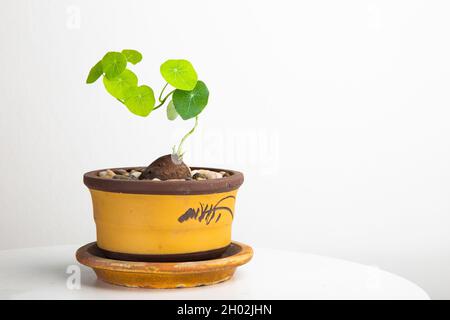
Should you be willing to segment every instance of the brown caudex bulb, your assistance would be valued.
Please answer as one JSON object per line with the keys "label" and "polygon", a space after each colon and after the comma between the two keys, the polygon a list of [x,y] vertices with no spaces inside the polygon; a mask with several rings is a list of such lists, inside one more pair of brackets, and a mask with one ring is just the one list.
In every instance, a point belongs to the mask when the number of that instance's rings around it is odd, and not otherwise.
{"label": "brown caudex bulb", "polygon": [[149,180],[157,178],[161,180],[178,179],[191,179],[191,172],[188,166],[180,159],[174,154],[169,154],[161,157],[152,162],[144,171],[139,178],[141,180]]}

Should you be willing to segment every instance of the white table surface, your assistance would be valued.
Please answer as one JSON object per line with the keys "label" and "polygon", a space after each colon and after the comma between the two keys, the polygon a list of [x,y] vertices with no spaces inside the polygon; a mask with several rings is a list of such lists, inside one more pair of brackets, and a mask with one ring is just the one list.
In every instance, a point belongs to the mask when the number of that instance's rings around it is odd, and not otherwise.
{"label": "white table surface", "polygon": [[[229,281],[212,286],[184,289],[136,289],[110,285],[98,280],[92,270],[79,264],[74,257],[77,246],[56,246],[0,251],[0,299],[7,299],[430,299],[425,291],[410,281],[377,268],[341,260],[315,255],[267,249],[255,249],[254,258],[246,265],[239,267],[234,277]],[[66,270],[80,270],[80,284],[79,288],[67,279],[71,276]]]}

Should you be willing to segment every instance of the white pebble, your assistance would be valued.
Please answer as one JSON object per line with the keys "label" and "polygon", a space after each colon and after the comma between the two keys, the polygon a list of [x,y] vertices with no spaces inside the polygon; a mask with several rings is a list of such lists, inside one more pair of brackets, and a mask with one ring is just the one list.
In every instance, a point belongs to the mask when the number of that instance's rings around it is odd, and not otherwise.
{"label": "white pebble", "polygon": [[142,173],[137,171],[133,171],[132,173],[131,171],[131,176],[136,177],[134,178],[139,178]]}
{"label": "white pebble", "polygon": [[103,177],[107,176],[107,171],[100,171],[98,175],[100,176],[98,177]]}
{"label": "white pebble", "polygon": [[204,169],[200,169],[198,170],[194,170],[199,176],[208,179],[217,179],[222,178],[222,174],[218,172],[213,171]]}
{"label": "white pebble", "polygon": [[112,178],[116,175],[113,171],[108,169],[109,170],[102,171],[98,173],[99,177],[106,178]]}
{"label": "white pebble", "polygon": [[106,169],[107,175],[107,176],[112,177],[114,177],[116,175],[112,170],[108,169],[107,171]]}

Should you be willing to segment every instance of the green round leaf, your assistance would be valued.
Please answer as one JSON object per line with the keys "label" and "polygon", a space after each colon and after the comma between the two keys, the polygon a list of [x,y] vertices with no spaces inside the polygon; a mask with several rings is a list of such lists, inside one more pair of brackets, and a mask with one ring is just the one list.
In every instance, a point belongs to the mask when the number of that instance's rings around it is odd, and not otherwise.
{"label": "green round leaf", "polygon": [[122,53],[118,52],[109,52],[103,57],[102,62],[103,71],[109,79],[116,77],[122,73],[125,69],[127,64],[127,60],[126,58]]}
{"label": "green round leaf", "polygon": [[149,86],[143,85],[139,87],[134,87],[130,88],[127,92],[128,95],[124,98],[124,103],[131,112],[137,115],[145,117],[152,111],[155,103],[155,99],[153,90]]}
{"label": "green round leaf", "polygon": [[122,49],[122,54],[126,57],[127,61],[133,64],[136,64],[142,60],[142,54],[139,52],[135,50],[128,49],[124,49],[123,51]]}
{"label": "green round leaf", "polygon": [[178,114],[176,110],[172,100],[171,100],[167,106],[167,111],[166,109],[167,117],[170,121],[175,120],[178,116]]}
{"label": "green round leaf", "polygon": [[185,60],[168,60],[161,65],[160,70],[161,74],[166,81],[171,85],[177,89],[184,90],[193,90],[197,83],[198,78],[197,74],[192,65],[189,61]]}
{"label": "green round leaf", "polygon": [[172,97],[175,108],[178,114],[185,120],[192,118],[200,114],[207,104],[208,102],[209,92],[206,86],[203,82],[199,80],[197,84],[193,90],[189,91],[179,90],[175,90]]}
{"label": "green round leaf", "polygon": [[122,100],[128,95],[128,91],[132,88],[137,87],[138,82],[138,78],[131,70],[125,69],[121,74],[116,77],[112,79],[108,79],[107,77],[103,77],[103,82],[106,89],[112,96],[120,100]]}
{"label": "green round leaf", "polygon": [[95,82],[103,73],[102,61],[100,61],[93,67],[92,67],[87,78],[86,83],[90,84],[91,83]]}

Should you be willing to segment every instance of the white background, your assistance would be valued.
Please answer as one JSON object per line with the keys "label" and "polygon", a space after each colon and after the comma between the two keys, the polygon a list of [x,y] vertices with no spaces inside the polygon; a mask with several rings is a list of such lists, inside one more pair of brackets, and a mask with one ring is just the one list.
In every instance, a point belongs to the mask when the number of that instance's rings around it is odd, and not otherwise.
{"label": "white background", "polygon": [[257,246],[284,248],[338,257],[377,266],[415,281],[436,298],[450,298],[450,125],[450,39],[450,3],[446,1],[160,1],[1,0],[0,21],[0,189],[0,249],[61,244],[83,244],[96,238],[89,194],[82,181],[84,171],[107,167],[147,164],[157,157],[168,152],[193,122],[168,122],[162,108],[147,118],[134,116],[107,94],[100,82],[89,86],[84,84],[88,71],[108,50],[139,49],[145,57],[141,63],[132,67],[141,81],[159,91],[163,84],[158,65],[170,58],[190,59],[210,90],[210,102],[201,117],[199,129],[190,141],[185,161],[191,165],[224,167],[243,171],[247,179],[239,192],[233,238]]}

